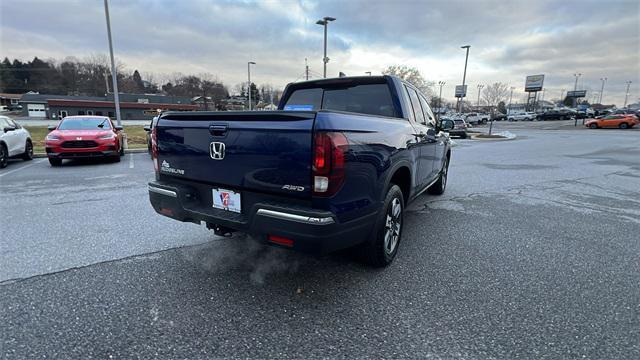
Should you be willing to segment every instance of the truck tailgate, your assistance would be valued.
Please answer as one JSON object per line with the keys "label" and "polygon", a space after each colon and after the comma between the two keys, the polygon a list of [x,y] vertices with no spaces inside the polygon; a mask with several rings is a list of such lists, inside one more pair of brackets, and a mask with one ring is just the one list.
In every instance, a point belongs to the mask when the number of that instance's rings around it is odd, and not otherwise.
{"label": "truck tailgate", "polygon": [[157,126],[158,162],[161,177],[176,177],[230,190],[246,190],[304,198],[311,198],[312,135],[315,116],[315,112],[269,111],[256,112],[199,112],[167,113],[160,118]]}

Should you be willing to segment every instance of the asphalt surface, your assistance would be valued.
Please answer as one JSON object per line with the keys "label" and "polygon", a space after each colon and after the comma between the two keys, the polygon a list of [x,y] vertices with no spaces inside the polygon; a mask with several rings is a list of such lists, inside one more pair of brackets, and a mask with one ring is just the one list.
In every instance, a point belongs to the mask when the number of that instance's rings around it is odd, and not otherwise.
{"label": "asphalt surface", "polygon": [[222,240],[198,225],[178,223],[155,214],[148,203],[145,182],[152,177],[152,165],[146,154],[128,154],[121,163],[79,163],[51,169],[45,159],[27,163],[17,161],[0,171],[0,212],[2,216],[0,259],[0,357],[9,358],[390,358],[543,359],[547,358],[640,359],[640,132],[633,130],[546,130],[501,124],[503,130],[517,133],[517,140],[501,141],[456,140],[447,192],[442,197],[422,196],[407,209],[402,243],[395,263],[381,271],[360,264],[347,253],[313,257],[274,248],[264,248],[241,236]]}

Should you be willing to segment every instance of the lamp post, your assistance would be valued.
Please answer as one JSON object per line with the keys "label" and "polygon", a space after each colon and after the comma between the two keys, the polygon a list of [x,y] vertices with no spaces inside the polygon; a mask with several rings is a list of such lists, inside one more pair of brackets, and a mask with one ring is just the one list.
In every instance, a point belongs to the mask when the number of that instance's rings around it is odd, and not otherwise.
{"label": "lamp post", "polygon": [[562,105],[564,106],[564,97],[565,89],[561,89],[561,97],[560,97]]}
{"label": "lamp post", "polygon": [[626,81],[627,87],[626,86],[625,99],[623,108],[626,108],[627,104],[628,98],[629,93],[630,85],[632,82],[633,81]]}
{"label": "lamp post", "polygon": [[483,84],[479,84],[477,85],[478,91],[477,103],[477,107],[479,110],[480,98],[481,91],[484,86]]}
{"label": "lamp post", "polygon": [[462,87],[463,91],[463,95],[458,101],[458,107],[457,111],[460,112],[461,105],[462,99],[466,96],[465,85],[466,78],[466,74],[470,45],[464,45],[466,46],[461,46],[462,49],[466,49],[465,65],[464,67],[463,78]]}
{"label": "lamp post", "polygon": [[105,13],[107,29],[110,55],[111,67],[111,71],[112,77],[114,100],[116,116],[116,122],[117,126],[122,126],[121,122],[121,118],[119,96],[119,92],[117,84],[117,76],[116,72],[114,56],[113,51],[111,31],[109,9],[108,4],[108,0],[104,0]]}
{"label": "lamp post", "polygon": [[442,81],[439,81],[438,84],[440,89],[439,89],[438,108],[438,120],[440,119],[440,115],[442,110],[442,89],[446,82]]}
{"label": "lamp post", "polygon": [[601,90],[599,98],[599,104],[602,104],[603,94],[605,84],[607,80],[607,78],[606,77],[599,79],[602,81]]}
{"label": "lamp post", "polygon": [[324,27],[324,52],[323,63],[324,67],[323,72],[323,77],[326,78],[327,72],[327,63],[329,62],[329,58],[327,56],[327,31],[328,23],[336,20],[336,18],[330,17],[323,17],[323,19],[317,21],[316,24],[320,25]]}
{"label": "lamp post", "polygon": [[250,66],[257,64],[254,62],[250,61],[247,63],[248,77],[248,93],[249,111],[253,110],[252,109],[252,103],[251,94],[252,90],[251,87],[251,83]]}

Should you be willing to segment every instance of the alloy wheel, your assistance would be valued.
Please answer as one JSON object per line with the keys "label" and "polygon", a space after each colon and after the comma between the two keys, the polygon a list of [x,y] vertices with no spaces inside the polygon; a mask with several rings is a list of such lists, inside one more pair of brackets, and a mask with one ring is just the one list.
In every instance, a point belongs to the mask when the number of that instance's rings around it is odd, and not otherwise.
{"label": "alloy wheel", "polygon": [[0,146],[0,168],[3,168],[7,166],[8,162],[8,160],[7,155],[5,151],[4,146]]}
{"label": "alloy wheel", "polygon": [[400,236],[401,229],[402,223],[402,205],[399,198],[394,198],[389,207],[387,212],[385,228],[384,247],[386,254],[390,255],[394,252],[397,246]]}

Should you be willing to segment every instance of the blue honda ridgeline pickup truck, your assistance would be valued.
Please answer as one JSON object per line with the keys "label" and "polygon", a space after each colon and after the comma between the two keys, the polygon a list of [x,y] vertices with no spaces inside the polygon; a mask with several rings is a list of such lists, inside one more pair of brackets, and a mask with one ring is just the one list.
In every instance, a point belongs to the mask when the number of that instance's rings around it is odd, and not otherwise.
{"label": "blue honda ridgeline pickup truck", "polygon": [[278,111],[226,112],[169,112],[162,114],[152,132],[152,150],[156,179],[148,187],[151,205],[158,213],[183,222],[204,223],[218,235],[229,235],[235,231],[244,232],[265,243],[307,252],[324,253],[358,245],[365,261],[374,266],[386,266],[392,262],[398,250],[404,224],[403,211],[408,203],[425,191],[438,195],[445,191],[451,150],[448,136],[441,131],[424,95],[411,85],[394,76],[367,76],[316,80],[289,84],[285,89]]}

